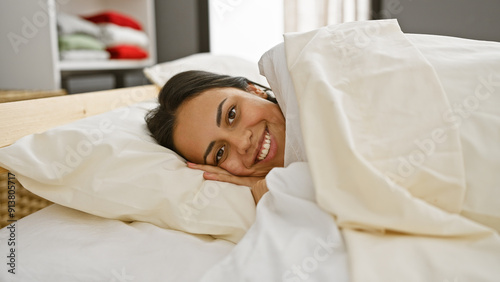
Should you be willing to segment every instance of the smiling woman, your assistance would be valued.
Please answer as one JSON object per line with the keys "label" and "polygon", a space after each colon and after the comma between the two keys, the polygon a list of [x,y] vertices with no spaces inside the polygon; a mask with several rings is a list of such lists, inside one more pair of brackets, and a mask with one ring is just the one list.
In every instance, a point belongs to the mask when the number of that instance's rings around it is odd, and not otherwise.
{"label": "smiling woman", "polygon": [[264,178],[273,167],[282,167],[284,163],[285,133],[285,119],[275,99],[268,93],[270,89],[242,77],[235,77],[200,71],[187,71],[172,77],[163,87],[158,98],[160,105],[145,117],[149,129],[159,144],[173,150],[190,162],[188,167],[205,170],[204,179],[223,181],[251,187],[256,203],[267,190]]}

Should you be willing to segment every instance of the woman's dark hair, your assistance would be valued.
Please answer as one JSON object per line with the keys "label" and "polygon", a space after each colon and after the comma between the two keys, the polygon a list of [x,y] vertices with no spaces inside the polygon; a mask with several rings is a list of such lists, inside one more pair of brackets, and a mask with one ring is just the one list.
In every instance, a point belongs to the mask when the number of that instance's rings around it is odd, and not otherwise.
{"label": "woman's dark hair", "polygon": [[249,80],[243,77],[239,77],[224,75],[203,71],[192,70],[179,73],[169,79],[160,91],[158,98],[159,106],[147,113],[145,120],[153,138],[161,145],[177,152],[173,140],[173,132],[176,125],[176,114],[178,109],[184,102],[197,96],[203,92],[214,88],[233,87],[246,91],[250,83],[262,88],[267,94],[269,100],[276,103],[274,96],[269,88]]}

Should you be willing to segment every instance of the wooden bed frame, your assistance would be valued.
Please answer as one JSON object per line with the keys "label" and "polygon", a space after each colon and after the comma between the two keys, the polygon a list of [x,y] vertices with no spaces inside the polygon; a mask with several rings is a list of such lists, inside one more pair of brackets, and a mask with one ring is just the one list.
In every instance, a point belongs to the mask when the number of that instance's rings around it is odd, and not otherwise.
{"label": "wooden bed frame", "polygon": [[[43,132],[51,128],[78,120],[87,117],[109,111],[121,107],[126,106],[157,97],[159,90],[158,86],[152,85],[140,86],[86,93],[30,100],[5,103],[0,103],[0,120],[2,121],[0,125],[0,148],[10,145],[22,137],[31,134]],[[7,172],[7,170],[0,167],[0,174]]]}

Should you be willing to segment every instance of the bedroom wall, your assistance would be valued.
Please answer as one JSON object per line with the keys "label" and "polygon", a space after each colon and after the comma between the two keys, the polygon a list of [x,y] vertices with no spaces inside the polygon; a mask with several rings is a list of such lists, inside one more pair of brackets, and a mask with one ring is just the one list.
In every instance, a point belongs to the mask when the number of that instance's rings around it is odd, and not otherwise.
{"label": "bedroom wall", "polygon": [[500,11],[500,1],[496,0],[388,0],[381,0],[381,11],[378,18],[397,18],[402,30],[409,33],[419,33],[445,35],[482,40],[500,41],[500,18],[498,14]]}
{"label": "bedroom wall", "polygon": [[[199,52],[208,51],[208,36],[205,34],[200,35],[200,32],[204,33],[208,22],[207,18],[203,19],[203,14],[207,12],[199,11],[198,7],[204,8],[204,0],[155,0],[156,39],[157,43],[157,58],[158,62],[163,62],[176,59],[182,57]],[[69,93],[79,93],[114,88],[114,79],[112,75],[85,75],[87,76],[72,77],[68,82]],[[149,83],[140,70],[126,74],[125,85],[130,86],[149,84]],[[198,21],[200,17],[205,24]]]}

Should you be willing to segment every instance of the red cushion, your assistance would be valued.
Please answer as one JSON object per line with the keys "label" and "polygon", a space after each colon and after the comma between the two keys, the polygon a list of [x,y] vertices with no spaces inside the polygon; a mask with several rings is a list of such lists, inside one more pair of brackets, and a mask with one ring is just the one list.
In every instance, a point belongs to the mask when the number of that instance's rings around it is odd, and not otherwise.
{"label": "red cushion", "polygon": [[143,59],[148,57],[148,52],[143,49],[139,47],[131,45],[115,45],[117,46],[109,47],[105,50],[110,53],[110,58],[113,59]]}
{"label": "red cushion", "polygon": [[142,27],[140,23],[131,17],[118,12],[112,11],[108,11],[100,13],[99,13],[95,15],[83,17],[85,19],[92,22],[97,23],[112,23],[117,25],[129,27],[133,28],[137,30],[142,30]]}

